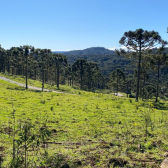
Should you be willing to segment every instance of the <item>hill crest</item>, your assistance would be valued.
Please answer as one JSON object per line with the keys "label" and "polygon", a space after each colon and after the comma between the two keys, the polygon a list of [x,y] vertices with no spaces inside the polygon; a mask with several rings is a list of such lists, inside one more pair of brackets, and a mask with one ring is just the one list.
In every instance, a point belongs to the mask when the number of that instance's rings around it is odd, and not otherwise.
{"label": "hill crest", "polygon": [[63,53],[65,55],[80,55],[95,54],[114,54],[115,52],[115,51],[107,49],[103,47],[89,47],[91,48],[87,48],[82,50],[76,50],[68,51],[64,51],[58,52],[60,51],[54,51],[54,53]]}

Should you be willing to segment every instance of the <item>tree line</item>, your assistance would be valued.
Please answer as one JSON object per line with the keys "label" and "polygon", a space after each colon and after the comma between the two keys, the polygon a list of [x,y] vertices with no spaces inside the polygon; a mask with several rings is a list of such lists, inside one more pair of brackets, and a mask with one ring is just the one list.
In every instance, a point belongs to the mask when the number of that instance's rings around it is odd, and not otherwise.
{"label": "tree line", "polygon": [[57,86],[58,90],[60,84],[67,84],[73,87],[74,85],[80,87],[80,89],[89,90],[93,90],[96,88],[103,88],[103,76],[97,64],[93,62],[89,62],[84,59],[79,59],[75,61],[72,65],[68,64],[66,56],[62,54],[58,53],[54,53],[49,49],[36,49],[32,46],[25,45],[27,46],[13,47],[9,48],[11,49],[6,50],[0,47],[0,71],[4,73],[8,73],[14,75],[21,75],[25,76],[26,81],[26,90],[28,87],[28,78],[36,80],[37,79],[42,82],[42,91],[43,91],[45,83],[49,83]]}
{"label": "tree line", "polygon": [[[137,69],[134,70],[134,74],[125,74],[121,69],[117,68],[111,72],[110,76],[104,76],[101,71],[99,67],[96,63],[87,61],[86,59],[82,58],[75,60],[72,64],[68,64],[67,58],[65,55],[58,53],[54,53],[49,49],[37,49],[32,46],[27,45],[18,47],[12,47],[6,50],[0,47],[0,71],[4,73],[8,72],[9,74],[16,75],[21,75],[25,76],[26,82],[26,90],[28,87],[28,78],[35,79],[33,80],[39,79],[42,83],[42,91],[43,91],[45,83],[49,83],[55,85],[59,89],[59,84],[67,84],[72,87],[77,86],[82,90],[86,90],[93,91],[97,89],[111,89],[115,92],[122,91],[126,93],[131,97],[134,97],[134,93],[137,102],[139,98],[148,99],[154,96],[156,97],[156,103],[160,93],[166,91],[166,83],[161,89],[160,84],[161,67],[167,65],[168,57],[166,53],[167,51],[165,47],[168,43],[162,39],[158,32],[152,31],[148,31],[141,29],[136,29],[138,30],[125,32],[119,43],[125,47],[125,49],[116,50],[116,54],[120,56],[126,56],[126,58],[132,59],[132,64],[137,64]],[[155,74],[151,71],[157,71],[157,75],[153,78],[150,74]],[[154,78],[158,79],[155,82]]]}

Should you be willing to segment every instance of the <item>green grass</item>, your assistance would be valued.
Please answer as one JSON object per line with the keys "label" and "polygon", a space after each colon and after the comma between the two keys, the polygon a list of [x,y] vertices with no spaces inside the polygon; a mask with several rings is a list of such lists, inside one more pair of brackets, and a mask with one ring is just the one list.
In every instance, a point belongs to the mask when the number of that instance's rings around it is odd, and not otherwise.
{"label": "green grass", "polygon": [[[47,89],[58,91],[60,91],[68,93],[76,94],[77,92],[77,95],[80,91],[82,94],[82,90],[81,92],[78,87],[75,86],[74,88],[70,87],[66,85],[61,85],[60,83],[60,88],[58,89],[56,85],[52,84],[44,84],[44,88]],[[25,76],[12,75],[7,73],[3,74],[5,73],[0,73],[0,76],[3,76],[13,80],[17,82],[19,82],[23,84],[25,84]],[[28,85],[33,86],[35,86],[41,88],[42,86],[42,82],[38,80],[28,79]]]}
{"label": "green grass", "polygon": [[[117,97],[112,94],[95,93],[76,90],[66,86],[64,90],[74,94],[43,92],[38,92],[31,90],[26,90],[16,85],[0,80],[0,156],[3,156],[2,167],[9,167],[12,157],[12,150],[13,130],[15,126],[15,137],[16,141],[20,140],[24,125],[30,123],[32,127],[29,134],[29,138],[34,134],[36,138],[30,143],[30,150],[35,143],[36,145],[38,138],[40,142],[40,146],[28,152],[28,167],[44,166],[59,167],[67,163],[71,167],[114,167],[120,167],[125,165],[125,167],[157,167],[163,158],[163,154],[168,150],[168,132],[167,128],[168,124],[168,111],[155,109],[161,105],[167,108],[167,102],[160,101],[159,105],[152,106],[150,102],[135,102],[134,99],[129,99],[125,97]],[[50,131],[51,135],[44,140],[48,143],[48,147],[44,149],[40,135],[40,131],[44,128]],[[40,86],[40,82],[29,80],[29,85]],[[24,83],[24,79],[11,76],[12,79]],[[13,116],[13,110],[15,114],[15,125]],[[24,155],[21,156],[22,161],[24,164]],[[54,87],[47,84],[46,87]],[[22,146],[20,153],[24,151]],[[50,164],[55,162],[55,166]]]}

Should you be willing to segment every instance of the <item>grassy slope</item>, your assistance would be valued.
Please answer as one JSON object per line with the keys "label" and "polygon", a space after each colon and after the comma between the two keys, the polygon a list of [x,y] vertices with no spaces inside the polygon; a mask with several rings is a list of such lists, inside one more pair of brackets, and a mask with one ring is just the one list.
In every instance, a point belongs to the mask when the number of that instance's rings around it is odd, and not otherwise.
{"label": "grassy slope", "polygon": [[[68,87],[65,85],[60,85],[60,89],[58,90],[59,89],[55,86],[57,85],[44,84],[44,88],[47,89],[53,90],[60,91],[71,93],[77,93],[80,91],[77,89],[73,89],[75,88]],[[22,76],[11,75],[7,73],[8,74],[0,73],[0,76],[3,76],[15,81],[18,82],[25,84],[25,78],[26,77]],[[41,88],[42,86],[42,82],[37,80],[28,79],[28,85],[33,86],[35,86]]]}
{"label": "grassy slope", "polygon": [[[38,154],[34,152],[29,152],[29,167],[36,166],[32,161],[36,159],[36,165],[48,165],[51,163],[52,155],[59,159],[53,161],[58,163],[58,167],[66,163],[67,163],[72,167],[78,167],[82,163],[81,167],[108,167],[108,165],[118,165],[126,163],[127,167],[147,167],[158,166],[163,157],[163,155],[168,148],[167,135],[168,137],[167,122],[167,110],[157,110],[151,107],[148,107],[148,103],[135,103],[133,100],[122,97],[119,98],[115,97],[111,94],[93,93],[81,91],[80,94],[75,95],[41,92],[37,92],[25,89],[10,83],[0,80],[0,136],[0,155],[5,155],[3,165],[8,167],[12,156],[12,132],[8,131],[13,129],[13,125],[12,113],[15,109],[15,118],[16,139],[19,139],[19,135],[25,122],[31,122],[32,126],[33,126],[31,132],[37,135],[39,131],[45,124],[52,133],[50,137],[45,141],[57,143],[49,145],[47,149],[48,154],[44,155],[44,148],[40,147]],[[148,135],[146,139],[145,124],[148,123]],[[38,87],[38,83],[35,82],[29,85],[35,84]],[[17,81],[21,81],[22,79],[15,78]],[[141,150],[137,147],[141,144]],[[166,109],[167,104],[164,104]],[[74,92],[79,93],[79,91]]]}

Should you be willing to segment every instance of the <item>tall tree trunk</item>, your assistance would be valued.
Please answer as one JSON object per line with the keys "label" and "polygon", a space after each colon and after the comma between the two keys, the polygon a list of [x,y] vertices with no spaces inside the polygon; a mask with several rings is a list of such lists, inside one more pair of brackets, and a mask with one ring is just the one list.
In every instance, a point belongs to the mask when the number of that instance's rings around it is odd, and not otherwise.
{"label": "tall tree trunk", "polygon": [[9,75],[10,73],[10,59],[8,54],[8,68],[7,66],[8,70]]}
{"label": "tall tree trunk", "polygon": [[81,66],[80,77],[80,86],[81,84],[80,88],[82,91],[83,87],[83,64],[81,62]]}
{"label": "tall tree trunk", "polygon": [[6,57],[4,53],[3,56],[3,71],[5,74],[5,71],[6,67],[5,69],[6,63]]}
{"label": "tall tree trunk", "polygon": [[14,75],[14,70],[13,66],[11,67],[12,75]]}
{"label": "tall tree trunk", "polygon": [[5,66],[5,63],[4,62],[3,72],[4,74],[6,70]]}
{"label": "tall tree trunk", "polygon": [[72,76],[72,88],[73,86],[74,80],[73,73]]}
{"label": "tall tree trunk", "polygon": [[141,77],[140,75],[139,88],[139,97],[142,98],[142,84]]}
{"label": "tall tree trunk", "polygon": [[128,97],[128,86],[129,82],[127,80],[127,99]]}
{"label": "tall tree trunk", "polygon": [[57,63],[55,61],[55,66],[54,73],[55,77],[54,80],[56,86],[57,84]]}
{"label": "tall tree trunk", "polygon": [[142,101],[144,99],[144,95],[145,93],[144,89],[145,85],[145,79],[146,73],[144,73],[144,77],[143,84],[143,90]]}
{"label": "tall tree trunk", "polygon": [[136,101],[138,102],[139,93],[139,89],[140,75],[140,69],[141,65],[140,67],[141,59],[141,42],[140,40],[140,44],[139,55],[138,68],[137,82],[137,86],[136,95]]}
{"label": "tall tree trunk", "polygon": [[70,78],[70,85],[71,87],[72,80],[71,75]]}
{"label": "tall tree trunk", "polygon": [[59,90],[59,63],[57,63],[57,87]]}
{"label": "tall tree trunk", "polygon": [[48,82],[48,66],[47,64],[47,69],[46,73],[45,82]]}
{"label": "tall tree trunk", "polygon": [[68,86],[70,86],[70,77],[68,75]]}
{"label": "tall tree trunk", "polygon": [[118,95],[118,81],[119,83],[118,75],[118,71],[117,73],[117,88],[116,93],[117,91],[117,97]]}
{"label": "tall tree trunk", "polygon": [[27,77],[28,79],[27,70],[27,54],[26,56],[26,89],[28,89],[28,84]]}
{"label": "tall tree trunk", "polygon": [[22,69],[22,74],[24,77],[24,73],[25,69],[23,64]]}
{"label": "tall tree trunk", "polygon": [[156,102],[158,102],[159,90],[159,75],[160,71],[159,73],[160,69],[160,64],[158,62],[158,72],[157,79],[157,83],[156,96]]}
{"label": "tall tree trunk", "polygon": [[44,89],[44,66],[43,64],[42,71],[42,92]]}
{"label": "tall tree trunk", "polygon": [[83,87],[83,79],[82,74],[81,72],[80,79],[80,88],[82,91]]}
{"label": "tall tree trunk", "polygon": [[36,66],[35,68],[35,75],[34,73],[35,77],[35,81],[36,80],[37,70]]}

